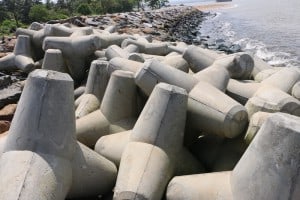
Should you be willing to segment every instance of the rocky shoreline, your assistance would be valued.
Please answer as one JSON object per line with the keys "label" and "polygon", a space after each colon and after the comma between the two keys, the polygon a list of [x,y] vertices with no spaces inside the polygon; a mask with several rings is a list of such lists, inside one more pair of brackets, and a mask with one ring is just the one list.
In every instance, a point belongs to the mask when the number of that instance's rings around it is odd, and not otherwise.
{"label": "rocky shoreline", "polygon": [[297,200],[300,180],[298,176],[300,161],[299,157],[300,145],[300,73],[298,68],[274,68],[262,60],[245,52],[228,53],[202,48],[206,46],[223,46],[219,44],[211,45],[195,31],[206,15],[192,7],[171,7],[151,12],[115,14],[100,16],[74,18],[45,24],[33,23],[28,29],[20,28],[16,31],[17,40],[13,52],[0,59],[1,85],[2,104],[4,108],[0,110],[0,200],[6,200],[15,198],[57,200],[74,199],[99,199],[108,200],[115,199],[194,200],[198,199],[225,200],[275,199],[280,196],[284,199]]}
{"label": "rocky shoreline", "polygon": [[[197,28],[209,13],[202,12],[194,7],[176,6],[175,7],[165,8],[153,11],[120,13],[103,15],[99,16],[87,16],[75,17],[63,20],[56,20],[48,22],[48,24],[60,23],[62,24],[67,23],[73,26],[84,27],[88,27],[90,26],[102,30],[112,26],[116,29],[119,34],[125,33],[128,34],[138,34],[151,37],[152,39],[160,41],[181,41],[190,44],[198,44],[200,43],[197,37]],[[1,109],[8,105],[17,103],[22,91],[23,85],[22,81],[26,79],[27,74],[20,71],[14,71],[10,72],[6,71],[0,71],[0,109]],[[0,46],[0,58],[5,56],[13,51],[16,40],[16,36],[12,36],[8,37],[3,37]],[[0,114],[0,118],[7,118],[1,115],[11,115],[12,113],[3,112],[6,114]]]}

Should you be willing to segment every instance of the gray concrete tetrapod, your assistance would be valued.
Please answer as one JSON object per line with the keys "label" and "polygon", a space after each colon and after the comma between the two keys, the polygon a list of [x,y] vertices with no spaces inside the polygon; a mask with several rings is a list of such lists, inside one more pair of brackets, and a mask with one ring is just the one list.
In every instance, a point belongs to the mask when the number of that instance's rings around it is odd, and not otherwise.
{"label": "gray concrete tetrapod", "polygon": [[90,147],[94,146],[96,142],[101,136],[118,132],[131,129],[136,121],[137,115],[137,88],[134,82],[133,74],[130,72],[122,71],[118,70],[113,73],[112,74],[110,79],[105,93],[99,110],[97,110],[81,118],[76,121],[76,131],[77,139],[84,144]]}
{"label": "gray concrete tetrapod", "polygon": [[99,109],[100,105],[100,103],[98,99],[95,95],[91,94],[83,94],[82,96],[79,104],[75,111],[76,120],[77,119],[83,117],[90,113],[95,111],[95,110]]}
{"label": "gray concrete tetrapod", "polygon": [[287,199],[294,200],[299,199],[300,193],[300,173],[299,175],[300,163],[299,155],[300,149],[300,118],[291,115],[280,113],[275,113],[267,119],[242,157],[232,172],[231,181],[232,191],[234,200],[243,199],[243,200],[266,199]]}
{"label": "gray concrete tetrapod", "polygon": [[154,200],[161,199],[168,183],[172,176],[174,170],[173,165],[169,157],[164,150],[154,145],[149,144],[140,142],[130,142],[126,147],[122,155],[120,167],[118,174],[116,186],[115,185],[113,200],[134,199],[145,199]]}
{"label": "gray concrete tetrapod", "polygon": [[13,53],[1,58],[0,59],[0,71],[2,70],[6,70],[10,71],[18,69],[25,72],[29,72],[33,70],[35,66],[34,67],[34,62],[32,58],[31,49],[31,44],[30,37],[25,35],[19,35],[17,39],[16,45]]}
{"label": "gray concrete tetrapod", "polygon": [[[133,141],[130,136],[132,132],[132,130],[127,131],[104,136],[100,138],[97,142],[95,146],[95,151],[109,160],[113,162],[118,166],[119,166],[121,159],[122,154],[128,143]],[[177,156],[175,160],[174,159],[175,165],[175,175],[182,175],[198,173],[205,171],[203,166],[202,165],[187,149],[183,147],[176,156]]]}
{"label": "gray concrete tetrapod", "polygon": [[280,89],[285,92],[291,95],[293,86],[299,81],[300,81],[300,75],[299,71],[295,68],[285,68],[281,70],[280,70],[261,82],[263,84],[265,84],[273,86]]}
{"label": "gray concrete tetrapod", "polygon": [[53,49],[57,49],[61,50],[66,61],[67,66],[71,76],[76,82],[81,82],[84,77],[88,62],[88,56],[91,56],[99,47],[100,42],[98,37],[94,35],[87,35],[89,36],[67,37],[49,37],[45,38],[43,45],[43,50]]}
{"label": "gray concrete tetrapod", "polygon": [[167,189],[166,198],[168,200],[227,200],[231,200],[233,199],[231,191],[230,179],[231,175],[231,171],[224,171],[226,172],[221,172],[201,174],[174,177],[170,182]]}
{"label": "gray concrete tetrapod", "polygon": [[83,198],[94,197],[105,194],[109,192],[113,189],[117,176],[117,168],[113,163],[84,145],[78,142],[76,146],[74,157],[72,161],[72,174],[73,172],[72,181],[72,185],[68,193],[67,198]]}
{"label": "gray concrete tetrapod", "polygon": [[1,177],[0,184],[0,199],[6,200],[11,199],[35,199],[64,200],[72,184],[72,169],[71,162],[75,149],[76,140],[74,136],[75,128],[73,85],[73,80],[66,74],[52,71],[36,70],[29,75],[10,129],[5,148],[0,161],[0,173]]}
{"label": "gray concrete tetrapod", "polygon": [[226,94],[237,101],[243,105],[245,105],[247,102],[263,84],[255,82],[253,81],[247,80],[240,80],[230,79],[228,85],[227,84]]}
{"label": "gray concrete tetrapod", "polygon": [[254,139],[232,172],[227,172],[203,174],[179,177],[175,177],[169,184],[167,192],[167,200],[185,199],[190,200],[202,199],[217,200],[234,200],[279,199],[288,199],[295,200],[299,198],[300,193],[300,189],[299,185],[300,181],[299,169],[300,163],[299,155],[300,147],[300,121],[298,117],[282,113],[275,113],[267,119]]}
{"label": "gray concrete tetrapod", "polygon": [[258,57],[254,55],[253,58],[254,62],[254,66],[251,74],[251,78],[257,77],[256,76],[256,75],[263,71],[272,69],[274,67],[272,67],[267,63]]}
{"label": "gray concrete tetrapod", "polygon": [[187,60],[190,65],[191,69],[194,73],[198,72],[212,65],[219,67],[223,67],[228,70],[231,78],[242,79],[246,79],[250,78],[252,70],[253,70],[254,62],[251,56],[245,53],[237,53],[229,55],[220,55],[215,52],[198,47],[191,45],[193,46],[189,46],[183,55],[183,58]]}
{"label": "gray concrete tetrapod", "polygon": [[275,73],[283,69],[281,68],[283,67],[272,67],[272,68],[261,71],[259,73],[258,72],[254,78],[255,81],[257,82],[261,82],[271,76]]}
{"label": "gray concrete tetrapod", "polygon": [[86,85],[85,94],[91,94],[95,95],[98,99],[101,104],[109,79],[108,68],[108,62],[106,61],[94,60],[91,64],[90,68]]}
{"label": "gray concrete tetrapod", "polygon": [[135,73],[142,68],[143,64],[143,63],[138,62],[126,59],[125,58],[115,57],[109,61],[108,70],[108,74],[110,74],[114,71],[119,70],[129,71],[133,73]]}
{"label": "gray concrete tetrapod", "polygon": [[103,49],[107,48],[111,45],[116,45],[121,46],[122,42],[129,37],[128,35],[124,34],[118,35],[120,34],[96,34],[98,33],[94,34],[99,38],[99,49]]}
{"label": "gray concrete tetrapod", "polygon": [[263,124],[272,114],[273,113],[265,112],[255,112],[257,113],[253,114],[250,120],[248,128],[244,139],[247,144],[250,144],[254,138],[257,133],[260,129]]}
{"label": "gray concrete tetrapod", "polygon": [[300,81],[299,81],[293,86],[292,91],[292,96],[299,100],[300,102]]}
{"label": "gray concrete tetrapod", "polygon": [[34,55],[36,60],[42,59],[44,54],[44,52],[42,48],[44,39],[49,36],[61,36],[59,37],[65,36],[63,37],[70,36],[73,32],[73,30],[65,26],[56,24],[54,25],[47,24],[44,28],[37,31],[28,29],[18,28],[16,32],[16,34],[17,36],[22,35],[27,35],[31,38],[33,46]]}
{"label": "gray concrete tetrapod", "polygon": [[209,83],[220,90],[220,91],[225,92],[230,78],[228,71],[226,69],[212,66],[202,70],[197,73],[193,75],[197,80],[202,81]]}
{"label": "gray concrete tetrapod", "polygon": [[[114,161],[118,165],[123,151],[129,142],[142,142],[152,144],[163,148],[175,163],[176,174],[196,173],[204,170],[203,168],[183,146],[183,135],[186,118],[186,111],[187,103],[185,90],[180,88],[163,83],[157,85],[149,98],[132,131],[128,131],[101,137],[96,144],[95,149],[97,152]],[[173,135],[169,139],[168,135]]]}
{"label": "gray concrete tetrapod", "polygon": [[185,61],[187,60],[183,59],[182,55],[174,55],[170,56],[166,56],[164,60],[162,60],[162,63],[165,64],[169,65],[175,68],[185,72],[187,73],[189,70],[189,64]]}
{"label": "gray concrete tetrapod", "polygon": [[[72,184],[67,196],[69,198],[80,198],[93,197],[105,194],[111,191],[115,183],[117,175],[117,169],[115,165],[110,161],[106,159],[81,143],[77,142],[71,166],[72,166]],[[0,141],[0,158],[7,139],[7,134],[1,134]]]}
{"label": "gray concrete tetrapod", "polygon": [[244,129],[247,123],[247,114],[245,108],[240,104],[226,95],[215,87],[204,81],[199,81],[194,77],[181,71],[166,65],[164,65],[154,60],[145,63],[144,67],[136,74],[135,79],[137,84],[146,94],[150,94],[157,83],[163,82],[175,85],[184,88],[189,92],[188,109],[188,116],[187,125],[199,131],[203,131],[209,134],[215,134],[232,138],[240,134]]}
{"label": "gray concrete tetrapod", "polygon": [[45,55],[43,60],[42,69],[49,70],[57,71],[59,72],[68,73],[68,71],[64,60],[63,57],[61,50],[57,49],[48,49],[47,51],[46,49]]}
{"label": "gray concrete tetrapod", "polygon": [[300,116],[300,101],[296,99],[290,95],[275,87],[267,85],[265,85],[260,88],[256,92],[253,97],[248,100],[245,106],[247,110],[249,118],[250,119],[253,114],[259,111],[270,112],[274,113],[275,112],[281,112],[288,113],[293,115]]}
{"label": "gray concrete tetrapod", "polygon": [[130,141],[122,155],[115,191],[114,199],[122,199],[138,197],[145,199],[161,199],[166,186],[171,176],[175,173],[176,165],[175,159],[178,159],[177,155],[180,153],[183,142],[184,128],[186,116],[187,100],[187,94],[184,89],[166,84],[162,83],[156,86],[135,125],[130,136]]}
{"label": "gray concrete tetrapod", "polygon": [[169,53],[169,49],[167,43],[161,43],[163,42],[157,43],[153,43],[145,42],[137,40],[129,39],[125,39],[122,45],[122,47],[126,47],[128,45],[132,44],[138,46],[140,54],[141,53],[150,54],[164,56],[168,54]]}

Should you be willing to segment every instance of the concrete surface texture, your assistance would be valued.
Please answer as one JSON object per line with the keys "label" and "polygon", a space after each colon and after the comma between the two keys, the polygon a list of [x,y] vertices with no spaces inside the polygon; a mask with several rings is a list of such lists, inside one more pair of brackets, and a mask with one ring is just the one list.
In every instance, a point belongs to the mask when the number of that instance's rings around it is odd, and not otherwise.
{"label": "concrete surface texture", "polygon": [[[56,24],[32,24],[29,29],[18,29],[16,44],[13,52],[0,58],[0,105],[6,106],[8,101],[18,107],[10,113],[9,120],[13,119],[11,124],[1,106],[0,115],[0,125],[5,126],[0,137],[0,200],[21,200],[44,199],[54,200],[103,199],[187,199],[232,200],[277,199],[298,199],[300,195],[299,160],[300,72],[298,68],[275,68],[258,58],[243,52],[227,54],[180,42],[170,42],[176,39],[154,31],[161,25],[158,18],[168,21],[170,27],[186,26],[175,30],[190,30],[189,18],[195,19],[200,15],[187,16],[179,24],[177,19],[166,19],[165,14],[183,9],[190,13],[195,13],[191,7],[165,8],[159,11],[112,14],[102,18],[76,18]],[[129,28],[111,23],[114,19],[126,23],[133,20],[136,24]],[[73,23],[94,24],[94,27],[77,27]],[[21,99],[13,93],[12,86],[17,86]],[[140,15],[143,19],[135,21]]]}

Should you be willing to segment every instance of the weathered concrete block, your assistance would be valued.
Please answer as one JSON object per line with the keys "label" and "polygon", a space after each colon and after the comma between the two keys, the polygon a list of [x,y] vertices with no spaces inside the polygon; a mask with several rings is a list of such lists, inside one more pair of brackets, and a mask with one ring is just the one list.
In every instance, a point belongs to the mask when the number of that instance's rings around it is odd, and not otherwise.
{"label": "weathered concrete block", "polygon": [[68,69],[67,68],[61,51],[57,49],[47,49],[43,60],[42,69],[49,70],[57,71],[59,72],[68,73]]}
{"label": "weathered concrete block", "polygon": [[205,69],[204,69],[197,73],[193,75],[197,80],[202,81],[209,83],[220,90],[220,91],[225,92],[226,89],[230,78],[229,74],[227,70],[223,68],[213,67],[209,67]]}
{"label": "weathered concrete block", "polygon": [[257,91],[253,97],[249,99],[245,106],[247,110],[249,118],[250,119],[253,114],[259,111],[275,113],[273,112],[281,112],[288,113],[293,115],[300,116],[300,101],[299,101],[293,97],[279,89],[271,86],[266,85],[258,89]]}
{"label": "weathered concrete block", "polygon": [[230,178],[231,174],[230,170],[225,172],[222,172],[203,174],[183,176],[174,177],[170,182],[167,189],[167,200],[208,200],[231,200],[233,199],[231,191]]}
{"label": "weathered concrete block", "polygon": [[32,58],[31,49],[30,37],[29,37],[25,35],[19,35],[17,39],[16,45],[13,53],[1,58],[0,59],[0,70],[7,70],[9,71],[19,69],[23,71],[28,73],[34,69],[34,62]]}
{"label": "weathered concrete block", "polygon": [[96,96],[98,98],[99,102],[101,102],[103,98],[109,79],[108,68],[108,62],[106,61],[94,60],[91,64],[86,85],[85,94],[92,94]]}
{"label": "weathered concrete block", "polygon": [[74,153],[76,141],[74,136],[75,128],[73,97],[73,80],[66,74],[52,71],[36,70],[30,74],[25,86],[12,123],[0,162],[0,172],[1,176],[0,185],[0,199],[39,199],[39,198],[56,200],[65,198],[72,182],[72,170],[71,161]]}
{"label": "weathered concrete block", "polygon": [[182,55],[173,55],[171,56],[166,56],[164,60],[161,62],[164,64],[169,65],[179,70],[183,71],[187,73],[189,70],[189,64],[185,61],[187,60],[183,59]]}
{"label": "weathered concrete block", "polygon": [[244,138],[247,144],[250,144],[251,142],[254,138],[257,133],[260,129],[263,124],[272,114],[273,113],[263,112],[255,112],[257,113],[253,114],[250,120],[248,128],[246,133],[245,138]]}
{"label": "weathered concrete block", "polygon": [[142,89],[145,94],[150,95],[156,84],[160,82],[164,82],[173,85],[186,89],[188,92],[197,84],[198,80],[194,77],[188,74],[174,68],[168,65],[163,64],[160,62],[156,60],[151,60],[146,62],[145,62],[142,68],[136,73],[135,77],[135,81],[138,86]]}
{"label": "weathered concrete block", "polygon": [[299,81],[300,81],[300,74],[297,69],[293,68],[285,68],[281,70],[280,70],[261,82],[261,83],[266,85],[270,85],[274,87],[278,88],[283,91],[291,95],[293,86]]}
{"label": "weathered concrete block", "polygon": [[264,71],[261,71],[254,76],[254,80],[257,82],[261,82],[271,76],[275,73],[283,69],[281,68],[283,67],[271,67],[273,68],[262,70]]}
{"label": "weathered concrete block", "polygon": [[84,77],[85,71],[87,67],[87,58],[93,54],[100,47],[99,45],[100,41],[98,37],[94,35],[87,35],[89,36],[67,37],[49,37],[45,38],[43,45],[43,50],[53,49],[57,49],[61,50],[65,59],[71,76],[75,81],[80,82]]}
{"label": "weathered concrete block", "polygon": [[299,81],[293,86],[292,91],[292,96],[299,100],[300,102],[300,81]]}
{"label": "weathered concrete block", "polygon": [[273,67],[272,67],[267,63],[258,57],[254,55],[253,58],[254,62],[254,66],[251,74],[251,77],[254,78],[261,72],[267,70],[273,69]]}
{"label": "weathered concrete block", "polygon": [[141,142],[151,144],[162,148],[170,158],[174,164],[175,174],[182,174],[197,173],[204,170],[201,164],[182,146],[183,142],[183,136],[185,124],[187,101],[187,94],[183,89],[163,83],[159,83],[155,88],[148,100],[133,129],[130,131],[105,136],[99,139],[95,147],[96,151],[107,158],[113,160],[118,166],[121,159],[121,156],[127,144],[131,142]]}
{"label": "weathered concrete block", "polygon": [[98,99],[95,95],[91,94],[84,94],[78,106],[75,111],[76,120],[77,119],[87,115],[88,114],[100,108],[100,103]]}
{"label": "weathered concrete block", "polygon": [[227,86],[226,93],[229,96],[237,101],[243,105],[245,105],[247,102],[255,93],[262,85],[261,83],[253,82],[249,80],[248,81],[244,80],[241,81],[233,79],[230,79]]}
{"label": "weathered concrete block", "polygon": [[117,176],[117,169],[115,165],[110,161],[93,151],[84,145],[79,142],[76,146],[74,157],[72,161],[72,174],[73,172],[72,181],[72,185],[68,193],[67,198],[85,198],[97,196],[105,194],[109,192],[113,189]]}
{"label": "weathered concrete block", "polygon": [[187,124],[196,130],[201,131],[201,130],[208,134],[214,134],[225,137],[231,138],[236,137],[241,134],[244,130],[247,124],[248,120],[246,109],[240,104],[223,93],[219,90],[208,83],[204,82],[200,82],[189,92],[188,109],[188,117]]}
{"label": "weathered concrete block", "polygon": [[204,49],[194,46],[189,46],[183,55],[183,58],[187,60],[190,65],[192,72],[196,73],[212,65],[220,67],[224,67],[229,73],[231,78],[242,79],[249,79],[254,66],[254,62],[251,56],[245,53],[237,53],[229,55],[221,55],[216,53],[216,52]]}
{"label": "weathered concrete block", "polygon": [[76,121],[76,131],[77,139],[84,144],[90,147],[94,146],[96,142],[101,136],[118,132],[131,129],[133,126],[137,117],[137,88],[134,82],[133,74],[130,72],[122,71],[117,71],[113,72],[110,79],[105,93],[99,110],[97,110],[81,118]]}
{"label": "weathered concrete block", "polygon": [[143,65],[143,63],[138,62],[122,58],[118,57],[114,58],[109,61],[108,69],[108,73],[110,74],[114,71],[118,70],[131,71],[129,72],[136,73]]}
{"label": "weathered concrete block", "polygon": [[139,52],[141,53],[157,55],[165,56],[166,55],[169,53],[168,44],[166,43],[152,43],[135,40],[131,39],[126,39],[122,45],[122,47],[126,47],[126,46],[131,44],[135,45],[139,48]]}
{"label": "weathered concrete block", "polygon": [[174,171],[172,163],[169,157],[164,150],[154,145],[149,144],[140,142],[130,142],[123,153],[118,174],[116,185],[114,191],[114,195],[113,199],[117,200],[126,199],[145,199],[154,200],[161,199],[168,183],[172,176],[173,171]]}
{"label": "weathered concrete block", "polygon": [[299,155],[300,149],[300,131],[300,122],[299,117],[292,116],[287,114],[280,113],[276,113],[271,115],[263,125],[233,171],[232,174],[231,180],[233,199],[242,199],[246,200],[259,199],[288,199],[295,200],[299,198],[300,193],[300,189],[299,185],[300,181],[299,169],[300,163]]}

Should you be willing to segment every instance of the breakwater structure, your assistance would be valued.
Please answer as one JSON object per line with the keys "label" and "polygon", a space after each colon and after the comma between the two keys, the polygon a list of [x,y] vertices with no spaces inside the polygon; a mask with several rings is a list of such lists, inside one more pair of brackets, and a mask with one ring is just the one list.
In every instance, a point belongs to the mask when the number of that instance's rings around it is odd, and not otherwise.
{"label": "breakwater structure", "polygon": [[[34,199],[53,200],[75,199],[154,200],[164,199],[173,200],[219,200],[286,199],[297,200],[300,195],[300,96],[300,71],[297,67],[283,68],[274,68],[258,58],[243,52],[228,54],[203,48],[192,43],[194,39],[184,42],[178,41],[175,32],[178,27],[182,37],[193,38],[193,25],[203,13],[191,7],[173,7],[151,12],[113,14],[104,16],[73,18],[66,21],[53,21],[48,24],[33,23],[29,28],[16,30],[17,41],[13,52],[0,59],[0,72],[5,74],[1,80],[2,96],[12,94],[11,98],[2,98],[0,116],[2,121],[0,139],[0,200],[30,200]],[[18,74],[29,74],[20,81],[14,81]],[[12,120],[11,126],[7,125]]]}

